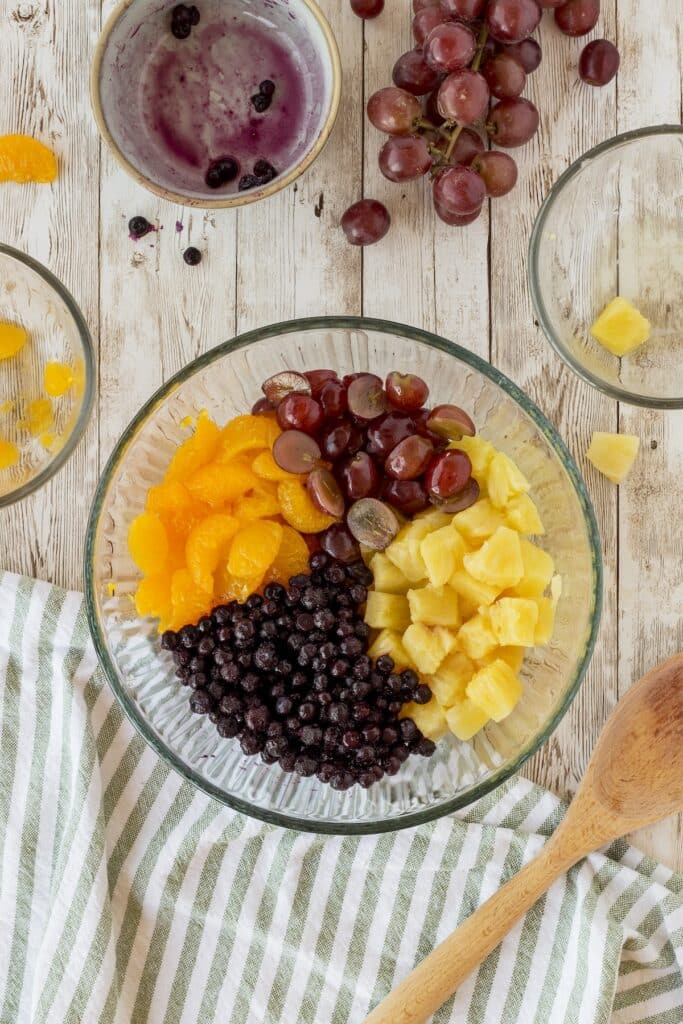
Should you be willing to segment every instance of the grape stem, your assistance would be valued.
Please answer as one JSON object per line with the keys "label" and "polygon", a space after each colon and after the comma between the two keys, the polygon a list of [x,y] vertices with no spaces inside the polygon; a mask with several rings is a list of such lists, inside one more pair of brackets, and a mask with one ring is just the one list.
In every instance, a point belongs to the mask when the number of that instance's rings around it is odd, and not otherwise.
{"label": "grape stem", "polygon": [[435,132],[440,134],[449,140],[452,134],[444,128],[443,125],[439,126],[434,124],[426,118],[416,118],[414,122],[413,122],[416,127]]}
{"label": "grape stem", "polygon": [[[471,65],[471,69],[476,72],[479,70],[488,37],[488,28],[485,22],[481,28],[479,34],[476,53]],[[450,161],[458,139],[463,129],[463,125],[458,125],[451,134],[449,143],[444,155],[445,163]]]}

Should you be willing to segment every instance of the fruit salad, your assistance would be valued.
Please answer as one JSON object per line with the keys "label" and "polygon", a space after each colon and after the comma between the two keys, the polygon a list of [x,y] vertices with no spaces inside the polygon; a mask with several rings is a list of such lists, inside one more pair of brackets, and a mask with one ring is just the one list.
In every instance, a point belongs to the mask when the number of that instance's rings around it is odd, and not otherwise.
{"label": "fruit salad", "polygon": [[162,481],[148,491],[145,509],[130,525],[129,550],[142,575],[135,598],[138,614],[157,618],[162,648],[170,652],[194,713],[208,716],[221,736],[239,742],[244,754],[345,791],[357,784],[367,789],[386,775],[395,775],[411,754],[429,758],[448,729],[464,743],[492,720],[498,722],[511,713],[524,692],[519,675],[526,650],[551,640],[558,587],[552,558],[529,538],[545,532],[526,479],[509,457],[478,436],[469,413],[453,404],[428,405],[429,385],[414,374],[393,372],[384,380],[372,373],[337,374],[323,369],[302,373],[287,370],[268,379],[253,409],[220,425],[200,412],[186,441],[176,449]]}

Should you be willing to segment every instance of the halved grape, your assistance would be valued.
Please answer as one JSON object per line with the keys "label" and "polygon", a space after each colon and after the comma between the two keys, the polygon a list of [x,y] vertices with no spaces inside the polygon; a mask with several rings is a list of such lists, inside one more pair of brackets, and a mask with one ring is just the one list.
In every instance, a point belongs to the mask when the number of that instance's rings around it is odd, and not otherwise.
{"label": "halved grape", "polygon": [[313,434],[321,427],[323,420],[323,412],[320,404],[308,394],[302,394],[294,392],[287,395],[279,404],[277,410],[277,418],[279,426],[285,431],[291,429],[304,432],[308,434]]}
{"label": "halved grape", "polygon": [[393,82],[397,87],[405,90],[416,96],[425,95],[435,88],[439,81],[439,74],[426,63],[421,52],[413,49],[400,56],[394,66],[392,73]]}
{"label": "halved grape", "polygon": [[487,195],[491,197],[500,197],[511,191],[517,182],[518,170],[515,161],[508,154],[495,150],[491,150],[480,154],[473,160],[471,166],[481,176],[486,188]]}
{"label": "halved grape", "polygon": [[381,496],[386,501],[403,514],[407,516],[412,516],[427,508],[430,504],[428,495],[418,480],[402,481],[389,478],[385,478],[382,485]]}
{"label": "halved grape", "polygon": [[323,412],[324,416],[327,420],[334,420],[338,419],[346,413],[348,407],[347,400],[347,388],[341,381],[335,380],[331,380],[326,382],[319,391],[318,400]]}
{"label": "halved grape", "polygon": [[271,406],[276,407],[289,394],[294,392],[311,395],[311,385],[305,376],[294,371],[284,371],[271,377],[262,384],[262,389]]}
{"label": "halved grape", "polygon": [[596,26],[600,13],[600,0],[567,0],[563,5],[555,9],[555,20],[558,27],[564,34],[574,37],[582,36],[590,32]]}
{"label": "halved grape", "polygon": [[419,136],[401,136],[399,137],[390,137],[381,148],[378,161],[381,173],[390,180],[396,182],[411,180],[422,176],[428,172],[433,162],[426,140]]}
{"label": "halved grape", "polygon": [[503,52],[495,55],[484,64],[482,70],[492,95],[498,98],[518,97],[523,92],[526,84],[526,73],[520,61],[510,53]]}
{"label": "halved grape", "polygon": [[412,132],[415,119],[421,116],[422,110],[418,99],[411,93],[393,86],[377,90],[370,98],[367,105],[367,112],[370,122],[379,130],[390,135],[402,135]]}
{"label": "halved grape", "polygon": [[382,11],[384,7],[384,0],[350,0],[350,4],[353,11],[357,16],[363,19],[371,19],[378,16]]}
{"label": "halved grape", "polygon": [[480,498],[480,486],[474,478],[471,478],[460,492],[455,497],[445,501],[440,501],[434,500],[433,503],[443,512],[454,515],[472,506]]}
{"label": "halved grape", "polygon": [[535,0],[490,0],[486,12],[486,23],[492,37],[497,41],[503,43],[514,43],[519,42],[530,35],[538,25],[541,18],[541,11]]}
{"label": "halved grape", "polygon": [[434,408],[427,422],[428,429],[433,433],[451,440],[458,440],[464,436],[474,436],[476,432],[476,427],[469,415],[459,407],[449,404],[443,404]]}
{"label": "halved grape", "polygon": [[350,509],[347,515],[347,525],[354,538],[361,544],[373,550],[381,551],[386,549],[399,532],[400,524],[395,512],[389,506],[375,498],[365,498],[355,503]]}
{"label": "halved grape", "polygon": [[429,389],[425,381],[417,375],[409,373],[403,374],[393,370],[387,377],[385,386],[388,397],[392,405],[404,411],[411,412],[421,409],[428,399]]}
{"label": "halved grape", "polygon": [[280,468],[286,472],[297,474],[309,473],[314,469],[321,459],[321,450],[314,438],[304,432],[296,430],[285,430],[275,441],[272,448],[272,454],[275,461]]}
{"label": "halved grape", "polygon": [[343,456],[348,450],[354,428],[352,424],[348,421],[344,421],[334,425],[320,437],[320,445],[322,453],[326,459],[334,462]]}
{"label": "halved grape", "polygon": [[518,43],[512,44],[505,47],[503,52],[508,53],[515,57],[519,60],[527,74],[533,73],[539,66],[542,60],[542,50],[540,45],[535,39],[527,38]]}
{"label": "halved grape", "polygon": [[370,421],[381,415],[388,409],[388,400],[383,387],[383,383],[379,377],[373,374],[366,373],[360,375],[349,384],[347,395],[349,411],[355,416],[365,421]]}
{"label": "halved grape", "polygon": [[495,144],[505,148],[513,148],[523,145],[531,139],[538,129],[539,119],[539,113],[535,105],[525,98],[502,99],[490,112],[487,125],[487,130]]}
{"label": "halved grape", "polygon": [[436,455],[432,459],[424,477],[424,486],[432,500],[445,501],[452,499],[462,491],[471,478],[472,466],[469,457],[463,452],[459,450],[450,450]]}
{"label": "halved grape", "polygon": [[369,454],[363,451],[359,451],[345,460],[337,470],[342,488],[348,499],[353,501],[373,495],[376,491],[379,481],[379,472],[375,463]]}
{"label": "halved grape", "polygon": [[423,51],[425,61],[436,71],[442,73],[454,71],[468,66],[472,60],[476,51],[477,44],[473,31],[461,23],[447,22],[435,27],[424,42]]}
{"label": "halved grape", "polygon": [[368,427],[366,435],[366,451],[371,455],[384,461],[388,455],[399,442],[416,433],[414,422],[411,416],[404,413],[390,412],[379,420]]}
{"label": "halved grape", "polygon": [[488,0],[440,0],[441,8],[449,17],[460,18],[466,21],[473,21],[481,18],[485,10]]}
{"label": "halved grape", "polygon": [[474,171],[461,165],[456,165],[443,172],[435,179],[433,188],[434,200],[445,212],[459,216],[467,216],[480,210],[486,194],[484,183],[479,175]]}
{"label": "halved grape", "polygon": [[363,199],[354,204],[347,209],[342,217],[341,226],[349,243],[353,245],[362,246],[376,243],[384,237],[389,229],[391,222],[390,216],[383,204],[378,201],[369,199]]}
{"label": "halved grape", "polygon": [[490,92],[486,81],[481,73],[466,68],[450,73],[439,88],[437,102],[439,112],[444,119],[456,121],[458,124],[465,125],[471,124],[481,119],[487,111],[490,99]]}
{"label": "halved grape", "polygon": [[337,481],[329,470],[323,467],[317,467],[309,475],[306,482],[309,495],[316,506],[322,511],[336,518],[342,517],[345,509],[345,501]]}
{"label": "halved grape", "polygon": [[429,6],[418,12],[413,19],[412,28],[414,38],[418,46],[422,46],[426,38],[436,26],[447,21],[449,17],[441,11],[440,6]]}
{"label": "halved grape", "polygon": [[338,376],[335,371],[327,369],[322,369],[318,370],[308,371],[304,374],[311,386],[312,396],[317,399],[324,384],[331,380],[339,380]]}
{"label": "halved grape", "polygon": [[258,400],[251,409],[251,415],[266,415],[275,416],[275,411],[268,399],[264,397]]}
{"label": "halved grape", "polygon": [[385,468],[388,475],[399,480],[414,480],[420,477],[426,470],[434,453],[434,447],[428,439],[416,434],[401,441],[392,451],[386,459]]}
{"label": "halved grape", "polygon": [[579,74],[582,80],[588,84],[599,87],[603,86],[613,79],[617,72],[620,64],[620,55],[618,49],[610,41],[603,39],[590,41],[581,53],[579,65]]}
{"label": "halved grape", "polygon": [[346,564],[356,561],[361,557],[359,545],[345,525],[340,523],[330,527],[320,535],[321,548],[332,557]]}

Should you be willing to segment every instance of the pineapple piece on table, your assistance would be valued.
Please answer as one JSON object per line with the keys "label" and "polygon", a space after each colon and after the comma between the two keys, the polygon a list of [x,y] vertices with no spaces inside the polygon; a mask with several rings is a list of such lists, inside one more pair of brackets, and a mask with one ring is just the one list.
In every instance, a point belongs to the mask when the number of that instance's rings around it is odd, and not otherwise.
{"label": "pineapple piece on table", "polygon": [[492,459],[488,468],[487,487],[490,500],[493,506],[499,509],[505,509],[509,502],[516,497],[527,492],[530,488],[530,484],[514,462],[502,452],[497,452]]}
{"label": "pineapple piece on table", "polygon": [[451,732],[461,741],[467,741],[473,738],[490,720],[488,714],[472,702],[469,698],[465,697],[446,711],[446,723]]}
{"label": "pineapple piece on table", "polygon": [[385,553],[380,552],[375,554],[370,563],[370,567],[373,574],[375,589],[380,592],[390,594],[406,594],[412,584],[403,574],[389,559]]}
{"label": "pineapple piece on table", "polygon": [[467,685],[476,671],[474,663],[463,653],[456,650],[447,655],[435,673],[426,680],[439,704],[445,708],[449,708],[457,702],[465,698]]}
{"label": "pineapple piece on table", "polygon": [[403,645],[401,633],[388,629],[381,629],[368,651],[369,656],[376,661],[380,656],[385,655],[391,657],[397,669],[415,668]]}
{"label": "pineapple piece on table", "polygon": [[462,569],[456,571],[450,579],[450,586],[458,593],[460,600],[460,608],[463,620],[470,618],[480,607],[491,605],[500,593],[502,588],[490,586],[475,579],[466,570]]}
{"label": "pineapple piece on table", "polygon": [[457,592],[448,586],[433,587],[428,586],[420,589],[409,590],[407,596],[412,623],[419,622],[428,625],[450,627],[457,630],[461,624]]}
{"label": "pineapple piece on table", "polygon": [[516,585],[522,578],[524,570],[519,534],[508,527],[500,526],[493,535],[478,551],[465,555],[463,561],[464,567],[469,574],[479,581],[502,590]]}
{"label": "pineapple piece on table", "polygon": [[487,539],[493,535],[500,526],[504,525],[504,517],[501,511],[494,508],[487,497],[479,500],[469,508],[455,515],[453,519],[453,524],[471,546],[479,546]]}
{"label": "pineapple piece on table", "polygon": [[534,637],[536,646],[542,646],[548,643],[551,639],[553,634],[555,621],[555,604],[552,598],[548,597],[542,597],[537,601],[538,609],[538,620],[536,625]]}
{"label": "pineapple piece on table", "polygon": [[433,697],[430,702],[424,705],[409,703],[402,708],[400,714],[401,719],[408,718],[412,719],[417,727],[426,738],[436,742],[448,732],[448,727],[444,710]]}
{"label": "pineapple piece on table", "polygon": [[511,668],[502,660],[498,660],[477,672],[467,687],[467,696],[472,702],[496,722],[500,722],[512,712],[519,701],[523,692],[521,683]]}
{"label": "pineapple piece on table", "polygon": [[457,635],[458,646],[466,655],[474,661],[482,659],[500,644],[493,630],[488,614],[489,609],[482,611],[464,623]]}
{"label": "pineapple piece on table", "polygon": [[594,338],[610,352],[618,357],[622,357],[641,345],[649,339],[651,331],[651,324],[639,311],[635,306],[619,295],[610,302],[589,330]]}
{"label": "pineapple piece on table", "polygon": [[463,558],[469,549],[463,538],[452,523],[433,531],[421,541],[420,550],[426,569],[428,579],[433,586],[437,587],[446,583],[457,569],[462,567]]}
{"label": "pineapple piece on table", "polygon": [[532,647],[536,645],[535,634],[539,616],[539,606],[534,600],[523,598],[506,597],[498,600],[489,610],[491,626],[499,644],[505,646]]}
{"label": "pineapple piece on table", "polygon": [[605,476],[613,483],[620,484],[626,478],[632,467],[639,450],[640,442],[639,438],[633,435],[615,434],[600,432],[593,432],[591,443],[586,453],[586,458]]}
{"label": "pineapple piece on table", "polygon": [[478,436],[472,437],[463,437],[459,440],[453,442],[449,445],[450,449],[460,450],[466,453],[470,459],[472,466],[472,474],[480,484],[485,484],[489,465],[496,453],[495,447],[489,442]]}
{"label": "pineapple piece on table", "polygon": [[495,648],[492,652],[483,658],[478,660],[476,664],[478,668],[483,668],[500,659],[506,662],[516,675],[521,671],[526,652],[526,648],[515,646],[500,646]]}
{"label": "pineapple piece on table", "polygon": [[528,494],[521,494],[511,499],[505,510],[506,516],[506,524],[520,533],[527,535],[544,535],[546,531],[535,504]]}
{"label": "pineapple piece on table", "polygon": [[519,583],[509,589],[509,596],[536,598],[543,594],[552,580],[555,566],[551,555],[541,548],[526,540],[521,540],[521,551],[524,568],[524,573]]}
{"label": "pineapple piece on table", "polygon": [[403,636],[403,646],[419,673],[426,675],[434,675],[446,656],[454,648],[456,641],[456,636],[443,627],[429,627],[421,623],[414,623],[407,628]]}
{"label": "pineapple piece on table", "polygon": [[385,628],[401,632],[410,624],[410,613],[407,598],[402,595],[386,594],[371,590],[368,594],[365,618],[366,623],[372,628],[381,629]]}

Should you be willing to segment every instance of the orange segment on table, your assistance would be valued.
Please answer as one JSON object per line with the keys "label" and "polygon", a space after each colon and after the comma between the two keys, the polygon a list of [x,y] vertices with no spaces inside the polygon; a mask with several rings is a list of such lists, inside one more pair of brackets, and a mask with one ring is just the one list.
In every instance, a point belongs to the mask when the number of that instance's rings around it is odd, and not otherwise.
{"label": "orange segment on table", "polygon": [[29,136],[17,134],[0,136],[0,181],[11,181],[19,183],[52,183],[57,176],[58,170],[57,158],[54,153],[44,144]]}

